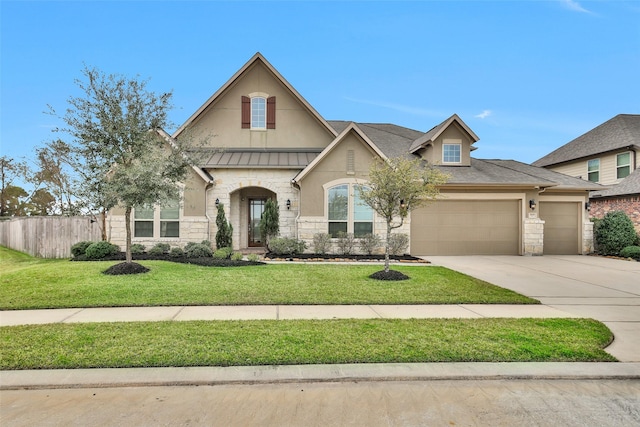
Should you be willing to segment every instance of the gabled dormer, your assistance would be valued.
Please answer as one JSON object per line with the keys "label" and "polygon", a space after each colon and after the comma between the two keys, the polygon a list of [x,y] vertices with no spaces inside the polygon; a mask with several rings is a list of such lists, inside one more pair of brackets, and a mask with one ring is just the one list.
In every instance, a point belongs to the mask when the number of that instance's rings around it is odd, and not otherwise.
{"label": "gabled dormer", "polygon": [[423,136],[415,140],[409,149],[410,153],[419,155],[430,164],[434,165],[453,166],[471,166],[471,161],[470,152],[476,149],[473,145],[479,138],[462,120],[456,113],[424,134]]}

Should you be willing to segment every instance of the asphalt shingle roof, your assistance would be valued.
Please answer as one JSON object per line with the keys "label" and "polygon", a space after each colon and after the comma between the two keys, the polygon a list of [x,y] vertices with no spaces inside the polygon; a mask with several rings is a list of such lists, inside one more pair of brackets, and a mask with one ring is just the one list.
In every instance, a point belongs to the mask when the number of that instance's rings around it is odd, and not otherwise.
{"label": "asphalt shingle roof", "polygon": [[640,194],[640,168],[634,169],[634,171],[618,184],[606,190],[594,191],[590,193],[590,197],[594,198],[601,197],[614,197],[635,194]]}
{"label": "asphalt shingle roof", "polygon": [[534,162],[533,165],[544,167],[566,162],[632,146],[635,146],[640,149],[640,115],[620,114],[573,140]]}

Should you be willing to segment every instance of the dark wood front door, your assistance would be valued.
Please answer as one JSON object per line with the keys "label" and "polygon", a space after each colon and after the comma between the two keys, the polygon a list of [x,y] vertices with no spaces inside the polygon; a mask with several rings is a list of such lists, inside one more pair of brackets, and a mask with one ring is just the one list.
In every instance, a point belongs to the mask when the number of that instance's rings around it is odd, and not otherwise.
{"label": "dark wood front door", "polygon": [[259,226],[264,210],[266,199],[260,199],[249,199],[249,213],[248,217],[249,221],[248,226],[248,247],[260,247],[265,245],[261,235]]}

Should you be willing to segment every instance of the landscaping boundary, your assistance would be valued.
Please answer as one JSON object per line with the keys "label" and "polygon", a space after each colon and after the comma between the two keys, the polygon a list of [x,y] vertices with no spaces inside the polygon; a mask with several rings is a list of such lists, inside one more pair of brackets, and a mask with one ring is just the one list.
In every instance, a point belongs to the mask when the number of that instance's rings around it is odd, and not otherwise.
{"label": "landscaping boundary", "polygon": [[0,221],[0,245],[41,258],[67,258],[71,256],[70,248],[74,244],[81,241],[101,241],[101,232],[97,222],[92,222],[91,218],[87,216],[66,217],[48,216],[39,216],[37,217],[16,217],[9,220]]}

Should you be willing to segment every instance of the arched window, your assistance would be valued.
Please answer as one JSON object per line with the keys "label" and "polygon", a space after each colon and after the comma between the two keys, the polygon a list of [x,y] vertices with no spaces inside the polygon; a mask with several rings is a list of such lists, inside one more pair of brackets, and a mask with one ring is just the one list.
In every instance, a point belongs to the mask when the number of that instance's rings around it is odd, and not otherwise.
{"label": "arched window", "polygon": [[333,238],[338,237],[338,233],[342,232],[347,233],[353,233],[355,237],[361,237],[367,234],[373,233],[373,210],[361,200],[359,193],[360,193],[361,186],[357,184],[341,184],[329,188],[327,192],[327,208],[328,232]]}

